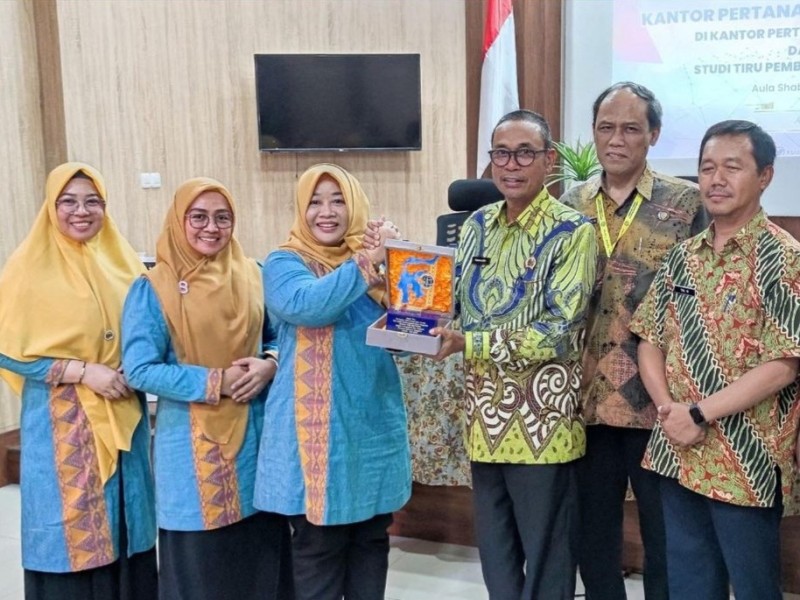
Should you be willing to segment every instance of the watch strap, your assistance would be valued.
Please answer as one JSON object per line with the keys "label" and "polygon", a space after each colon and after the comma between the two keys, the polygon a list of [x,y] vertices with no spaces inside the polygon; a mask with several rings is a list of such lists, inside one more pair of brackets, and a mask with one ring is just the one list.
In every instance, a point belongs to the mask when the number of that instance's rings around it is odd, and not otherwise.
{"label": "watch strap", "polygon": [[689,408],[689,412],[692,419],[695,424],[700,425],[707,425],[706,419],[700,407],[696,403],[692,403]]}

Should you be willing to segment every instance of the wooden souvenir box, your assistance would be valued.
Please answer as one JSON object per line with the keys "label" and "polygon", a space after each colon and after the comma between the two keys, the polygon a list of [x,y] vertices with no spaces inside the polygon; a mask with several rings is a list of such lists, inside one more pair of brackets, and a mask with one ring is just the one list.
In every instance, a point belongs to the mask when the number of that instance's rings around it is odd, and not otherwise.
{"label": "wooden souvenir box", "polygon": [[454,312],[454,286],[455,248],[418,244],[404,241],[386,240],[386,276],[388,299],[387,313],[368,327],[366,344],[394,350],[431,355],[438,353],[441,343],[441,336],[430,336],[429,331],[434,327],[446,327],[450,325]]}

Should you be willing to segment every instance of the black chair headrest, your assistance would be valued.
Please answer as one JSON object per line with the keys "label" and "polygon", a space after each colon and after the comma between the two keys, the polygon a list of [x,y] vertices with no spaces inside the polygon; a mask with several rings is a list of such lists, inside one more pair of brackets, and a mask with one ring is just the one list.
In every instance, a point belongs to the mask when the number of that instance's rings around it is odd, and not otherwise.
{"label": "black chair headrest", "polygon": [[451,210],[456,211],[467,211],[472,212],[486,205],[503,199],[503,194],[500,192],[491,179],[486,178],[482,179],[463,179],[453,181],[448,188],[448,204]]}

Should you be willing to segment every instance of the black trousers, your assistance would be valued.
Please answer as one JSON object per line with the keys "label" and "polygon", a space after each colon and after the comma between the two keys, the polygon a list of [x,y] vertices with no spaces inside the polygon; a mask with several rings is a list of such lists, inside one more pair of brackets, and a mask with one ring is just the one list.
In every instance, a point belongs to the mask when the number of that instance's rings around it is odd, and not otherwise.
{"label": "black trousers", "polygon": [[292,550],[296,600],[383,600],[388,569],[389,537],[387,531],[392,522],[392,514],[382,514],[365,521],[344,525],[320,526],[309,523],[304,515],[289,517],[293,529]]}
{"label": "black trousers", "polygon": [[293,600],[289,540],[289,526],[285,516],[264,512],[257,512],[244,520],[218,529],[206,531],[176,531],[159,529],[160,586],[159,595],[161,600]]}
{"label": "black trousers", "polygon": [[570,600],[574,598],[576,578],[577,508],[576,463],[545,465],[518,465],[471,462],[476,532],[484,580],[491,600]]}
{"label": "black trousers", "polygon": [[713,500],[683,487],[674,479],[660,477],[666,528],[670,591],[673,597],[680,600],[728,600],[731,583],[736,600],[779,600],[783,599],[781,578],[780,527],[783,508],[779,474],[777,480],[778,492],[775,505],[769,508],[735,505]]}
{"label": "black trousers", "polygon": [[579,564],[581,577],[585,587],[587,600],[626,600],[626,595],[621,564],[623,533],[623,505],[629,479],[636,498],[644,550],[644,587],[646,600],[665,600],[669,598],[667,576],[666,545],[659,476],[640,467],[650,434],[650,430],[595,425],[587,427],[587,455],[579,461],[578,476],[581,520],[579,550]]}

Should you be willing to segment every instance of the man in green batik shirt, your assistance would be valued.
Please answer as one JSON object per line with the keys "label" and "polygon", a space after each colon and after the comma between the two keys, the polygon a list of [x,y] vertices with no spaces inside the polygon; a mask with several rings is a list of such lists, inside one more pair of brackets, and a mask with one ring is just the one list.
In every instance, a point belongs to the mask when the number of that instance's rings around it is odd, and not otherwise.
{"label": "man in green batik shirt", "polygon": [[670,597],[676,600],[727,600],[731,583],[737,600],[781,600],[779,527],[783,508],[794,478],[793,460],[800,414],[797,378],[800,349],[800,243],[766,218],[759,201],[773,177],[776,148],[773,139],[756,124],[745,121],[723,121],[708,129],[700,146],[699,179],[701,197],[713,221],[708,230],[676,247],[667,256],[631,322],[630,330],[641,337],[638,354],[641,377],[660,413],[644,457],[643,466],[659,474],[667,542],[667,565]]}
{"label": "man in green batik shirt", "polygon": [[504,116],[494,129],[490,154],[493,180],[504,196],[504,200],[480,209],[464,223],[456,256],[456,299],[461,329],[434,329],[444,339],[437,360],[456,352],[464,352],[466,377],[467,449],[471,461],[476,531],[484,579],[492,599],[564,600],[575,596],[577,499],[575,461],[585,453],[585,432],[579,409],[582,339],[586,309],[595,276],[596,242],[591,222],[550,196],[543,182],[556,160],[549,128],[543,116],[521,109]]}

